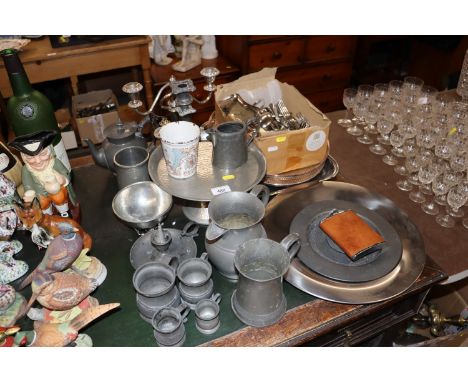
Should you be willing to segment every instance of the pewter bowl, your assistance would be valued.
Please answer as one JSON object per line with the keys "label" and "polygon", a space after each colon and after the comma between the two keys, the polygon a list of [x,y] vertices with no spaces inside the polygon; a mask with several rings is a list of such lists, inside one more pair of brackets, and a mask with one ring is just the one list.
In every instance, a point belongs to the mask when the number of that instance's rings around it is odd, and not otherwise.
{"label": "pewter bowl", "polygon": [[127,186],[120,190],[115,196],[112,203],[112,209],[116,216],[129,226],[134,228],[143,229],[153,228],[165,218],[172,206],[172,196],[164,191],[151,181],[142,181]]}

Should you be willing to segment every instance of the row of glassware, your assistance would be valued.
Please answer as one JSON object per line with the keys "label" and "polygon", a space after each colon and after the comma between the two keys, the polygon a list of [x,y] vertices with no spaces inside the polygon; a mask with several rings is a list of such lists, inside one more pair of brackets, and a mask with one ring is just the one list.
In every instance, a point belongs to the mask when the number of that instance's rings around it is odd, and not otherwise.
{"label": "row of glassware", "polygon": [[370,152],[381,156],[384,163],[394,167],[394,171],[403,177],[397,183],[398,188],[409,193],[409,198],[420,205],[425,213],[436,216],[437,223],[444,227],[453,228],[459,218],[464,227],[468,229],[468,218],[464,218],[464,212],[462,208],[468,201],[468,101],[448,92],[439,92],[436,88],[424,84],[423,80],[417,77],[405,77],[402,81],[398,80],[372,85],[361,84],[356,88],[348,88],[343,91],[343,103],[347,109],[346,117],[337,121],[350,134],[356,137],[359,143],[369,145]]}

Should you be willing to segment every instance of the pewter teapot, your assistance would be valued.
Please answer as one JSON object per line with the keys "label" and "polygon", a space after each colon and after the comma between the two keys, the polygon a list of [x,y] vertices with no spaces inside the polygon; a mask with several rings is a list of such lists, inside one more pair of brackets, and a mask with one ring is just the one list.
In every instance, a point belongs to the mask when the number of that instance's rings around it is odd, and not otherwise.
{"label": "pewter teapot", "polygon": [[146,148],[146,140],[141,133],[141,127],[135,123],[124,123],[120,121],[115,124],[108,126],[104,131],[105,139],[99,149],[93,143],[89,138],[84,140],[88,145],[95,163],[100,166],[115,172],[114,156],[116,152],[126,147],[135,146]]}

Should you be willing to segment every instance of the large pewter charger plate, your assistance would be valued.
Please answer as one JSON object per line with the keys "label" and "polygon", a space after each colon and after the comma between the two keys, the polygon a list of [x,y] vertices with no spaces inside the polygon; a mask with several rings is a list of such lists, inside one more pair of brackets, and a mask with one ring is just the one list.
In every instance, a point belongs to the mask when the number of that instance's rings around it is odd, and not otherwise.
{"label": "large pewter charger plate", "polygon": [[399,262],[393,270],[384,276],[370,281],[360,283],[342,282],[325,277],[311,270],[297,258],[292,261],[285,279],[300,290],[323,299],[336,302],[358,304],[371,303],[385,300],[394,297],[408,289],[416,280],[423,270],[426,258],[423,240],[418,230],[405,213],[390,200],[379,194],[373,193],[362,187],[348,183],[331,181],[323,181],[318,185],[295,192],[281,194],[276,197],[268,204],[263,224],[270,239],[279,241],[289,233],[291,223],[296,215],[306,207],[316,202],[328,200],[343,200],[359,204],[379,214],[391,224],[400,237],[402,248],[402,254]]}

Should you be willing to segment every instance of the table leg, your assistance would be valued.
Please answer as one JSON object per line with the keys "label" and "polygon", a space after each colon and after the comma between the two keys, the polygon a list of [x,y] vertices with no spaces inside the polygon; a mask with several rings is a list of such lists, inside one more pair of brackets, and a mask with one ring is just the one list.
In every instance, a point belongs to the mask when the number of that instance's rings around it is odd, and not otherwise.
{"label": "table leg", "polygon": [[78,87],[78,77],[76,76],[70,76],[71,85],[73,93],[73,95],[75,95],[79,94]]}
{"label": "table leg", "polygon": [[149,108],[153,101],[153,87],[152,80],[150,72],[151,65],[151,61],[149,55],[148,48],[145,44],[145,46],[140,47],[140,58],[141,66],[143,74],[144,85],[146,96],[147,107]]}

